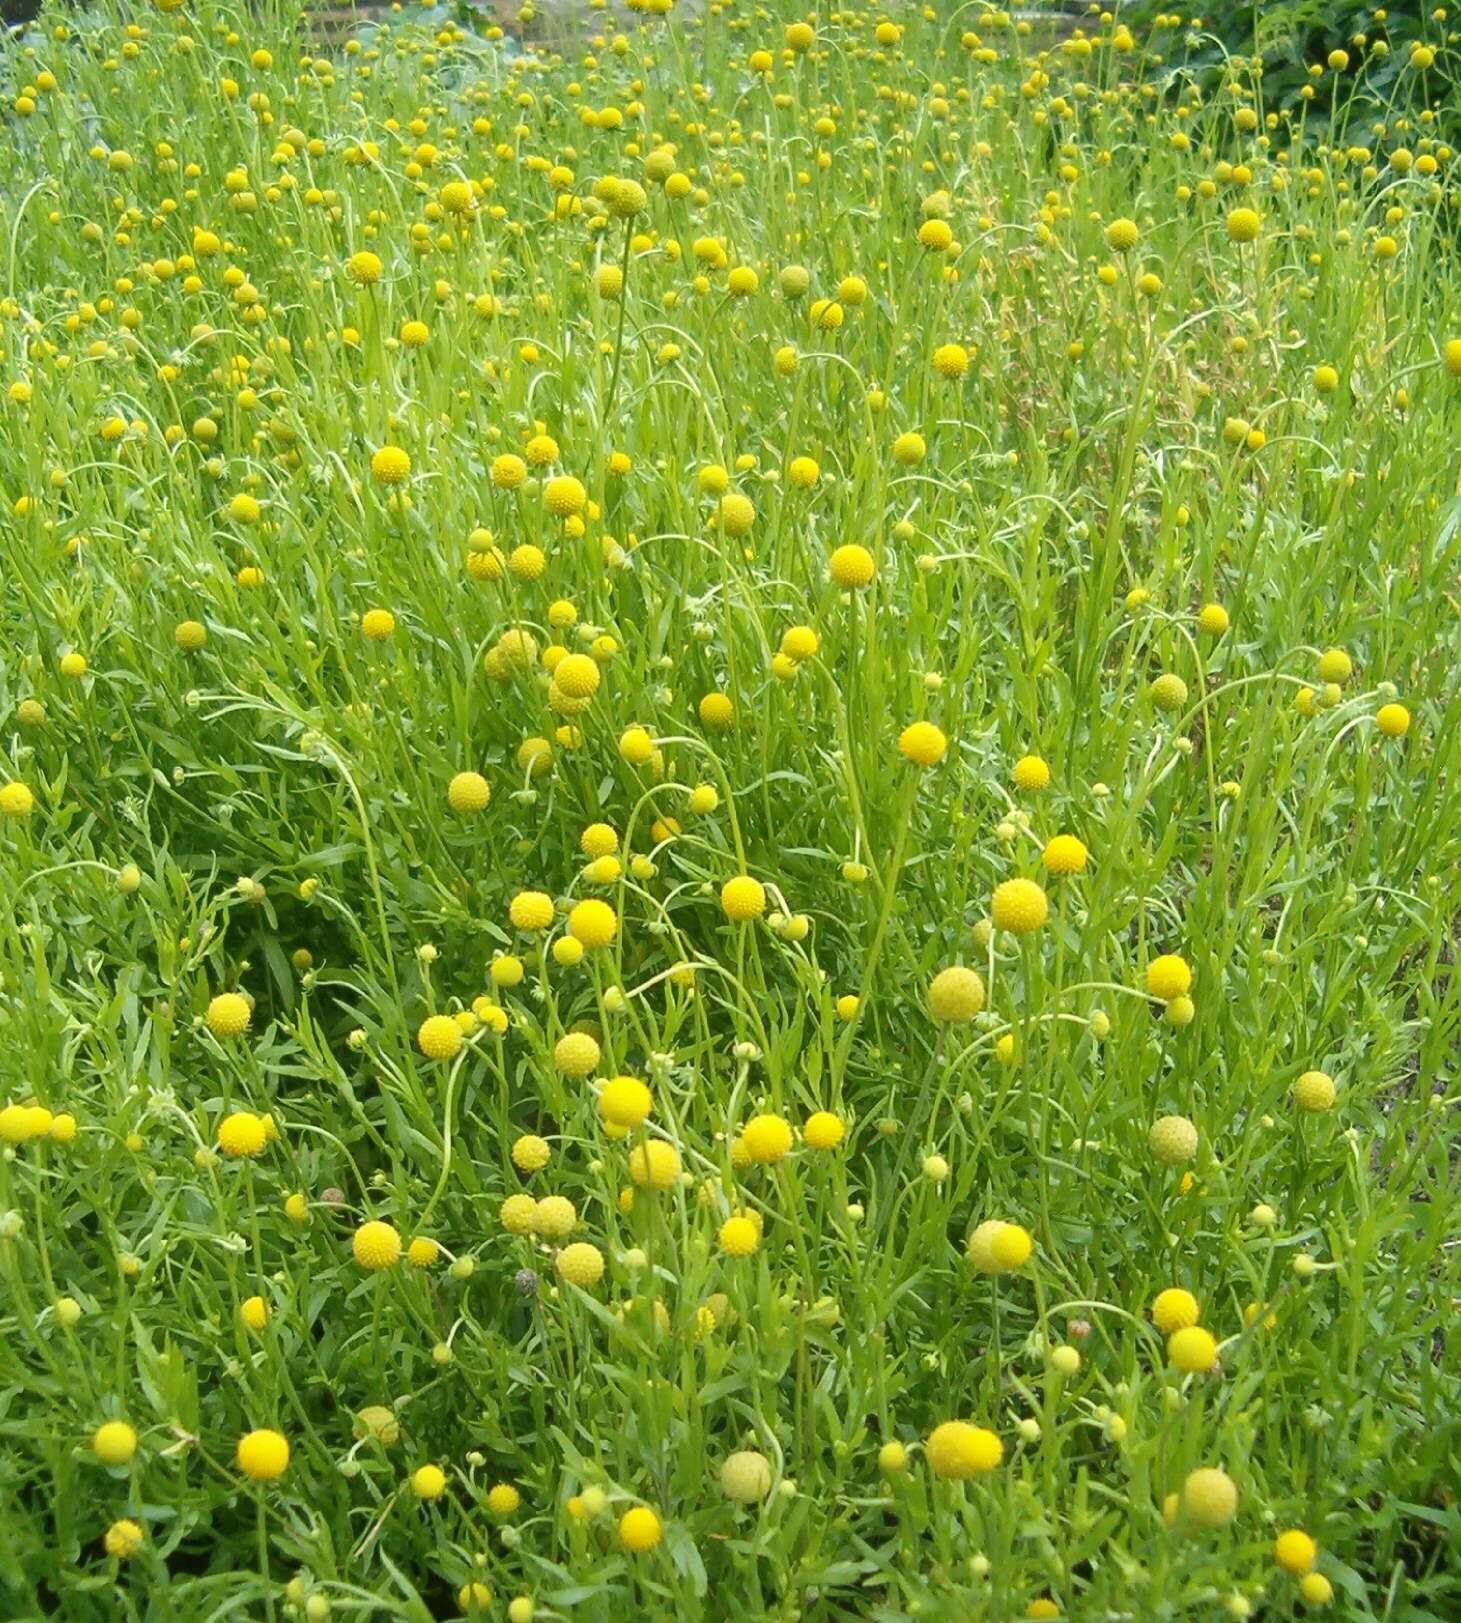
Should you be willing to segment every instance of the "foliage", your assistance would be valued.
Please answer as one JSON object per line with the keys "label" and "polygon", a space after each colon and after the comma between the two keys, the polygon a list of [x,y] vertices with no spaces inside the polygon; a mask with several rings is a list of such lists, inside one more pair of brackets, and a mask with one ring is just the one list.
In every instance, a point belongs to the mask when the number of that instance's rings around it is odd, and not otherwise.
{"label": "foliage", "polygon": [[[1122,12],[1130,26],[1176,28],[1183,37],[1179,61],[1184,75],[1197,72],[1209,85],[1220,81],[1224,61],[1239,54],[1263,63],[1265,100],[1270,107],[1294,112],[1308,99],[1327,111],[1337,108],[1362,118],[1397,102],[1406,106],[1457,109],[1458,33],[1448,23],[1446,9],[1408,3],[1384,7],[1360,0],[1275,0],[1271,3],[1222,5],[1184,21],[1143,0]],[[1334,51],[1341,51],[1361,70],[1336,73],[1327,65]],[[1410,53],[1418,46],[1436,55],[1423,71],[1413,71]]]}
{"label": "foliage", "polygon": [[726,3],[539,55],[432,13],[402,12],[331,54],[286,9],[167,0],[167,10],[52,9],[0,62],[0,1002],[0,1617],[197,1622],[232,1617],[862,1620],[1290,1616],[1439,1623],[1461,1614],[1457,1172],[1461,493],[1456,160],[1441,129],[1394,103],[1352,150],[1342,100],[1269,135],[1270,85],[1245,61],[1152,95],[1175,38],[1097,22],[1058,45],[978,7],[819,12]]}

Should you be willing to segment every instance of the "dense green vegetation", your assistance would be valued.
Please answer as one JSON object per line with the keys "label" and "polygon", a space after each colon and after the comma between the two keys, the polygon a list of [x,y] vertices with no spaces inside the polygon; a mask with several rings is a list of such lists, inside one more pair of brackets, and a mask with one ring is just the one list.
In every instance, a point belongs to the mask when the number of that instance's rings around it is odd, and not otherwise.
{"label": "dense green vegetation", "polygon": [[168,0],[157,12],[50,9],[0,60],[0,1006],[0,1617],[29,1619],[448,1618],[695,1619],[1330,1618],[1444,1623],[1461,1609],[1456,1113],[1461,391],[1456,159],[1425,86],[1456,60],[1443,18],[1331,66],[1308,101],[1187,27],[1093,19],[1062,41],[977,5],[836,12],[724,3],[591,37],[561,57],[411,11],[325,55],[284,11]]}

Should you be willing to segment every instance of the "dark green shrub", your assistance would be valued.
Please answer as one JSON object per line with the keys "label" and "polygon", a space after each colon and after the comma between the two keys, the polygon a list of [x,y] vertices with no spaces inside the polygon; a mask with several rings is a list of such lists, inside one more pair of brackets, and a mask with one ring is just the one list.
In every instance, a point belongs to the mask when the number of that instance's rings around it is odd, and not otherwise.
{"label": "dark green shrub", "polygon": [[[1307,99],[1319,107],[1370,107],[1398,102],[1415,107],[1457,103],[1461,32],[1435,6],[1408,0],[1397,6],[1377,6],[1366,0],[1268,0],[1261,4],[1218,4],[1214,9],[1183,16],[1179,32],[1189,48],[1169,54],[1192,68],[1217,68],[1228,55],[1259,57],[1263,60],[1266,98],[1272,108],[1290,108]],[[1152,27],[1173,14],[1145,0],[1122,13],[1129,24]],[[1345,51],[1349,63],[1339,72],[1327,66],[1334,51]],[[1434,55],[1423,67],[1412,57],[1417,47]]]}

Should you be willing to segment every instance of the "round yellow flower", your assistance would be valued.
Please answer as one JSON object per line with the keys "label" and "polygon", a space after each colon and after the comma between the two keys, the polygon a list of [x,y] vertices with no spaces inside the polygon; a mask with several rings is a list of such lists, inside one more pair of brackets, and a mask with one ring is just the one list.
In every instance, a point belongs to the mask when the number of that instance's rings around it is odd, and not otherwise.
{"label": "round yellow flower", "polygon": [[1218,1360],[1217,1342],[1210,1332],[1197,1325],[1186,1325],[1173,1332],[1167,1343],[1167,1353],[1172,1364],[1183,1373],[1192,1374],[1206,1373],[1215,1367]]}
{"label": "round yellow flower", "polygon": [[793,1137],[790,1126],[781,1116],[773,1114],[760,1114],[748,1121],[741,1135],[741,1141],[750,1159],[762,1165],[774,1165],[792,1149]]}
{"label": "round yellow flower", "polygon": [[1274,1554],[1276,1562],[1286,1571],[1299,1577],[1311,1571],[1317,1561],[1318,1547],[1314,1539],[1301,1529],[1290,1529],[1279,1534],[1274,1542]]}
{"label": "round yellow flower", "polygon": [[663,1533],[662,1523],[654,1511],[645,1506],[636,1506],[625,1512],[618,1522],[618,1536],[625,1548],[634,1553],[643,1554],[653,1549],[661,1540]]}
{"label": "round yellow flower", "polygon": [[569,1283],[586,1289],[597,1283],[603,1274],[605,1266],[604,1257],[597,1247],[587,1242],[577,1242],[562,1249],[555,1259],[555,1268],[560,1277]]}
{"label": "round yellow flower", "polygon": [[521,486],[527,477],[527,466],[522,458],[512,453],[503,453],[494,458],[489,471],[494,484],[503,489],[512,490]]}
{"label": "round yellow flower", "polygon": [[401,1256],[402,1243],[398,1232],[392,1224],[372,1219],[361,1225],[352,1238],[352,1253],[356,1262],[365,1270],[375,1272],[391,1267]]}
{"label": "round yellow flower", "polygon": [[356,1436],[373,1438],[387,1448],[393,1446],[400,1440],[401,1429],[399,1421],[394,1411],[382,1405],[368,1405],[357,1412],[354,1427]]}
{"label": "round yellow flower", "polygon": [[650,1089],[641,1079],[627,1075],[619,1075],[605,1083],[599,1095],[599,1108],[606,1123],[626,1131],[641,1125],[650,1115],[652,1108],[652,1095]]}
{"label": "round yellow flower", "polygon": [[1328,1074],[1318,1070],[1309,1070],[1300,1075],[1294,1086],[1294,1098],[1300,1108],[1310,1113],[1320,1113],[1332,1107],[1336,1098],[1336,1089],[1334,1081]]}
{"label": "round yellow flower", "polygon": [[218,1038],[227,1038],[239,1035],[248,1029],[252,1015],[252,1006],[246,998],[236,993],[221,993],[210,1001],[205,1016],[205,1022],[212,1033]]}
{"label": "round yellow flower", "polygon": [[821,1151],[829,1151],[838,1147],[845,1137],[846,1129],[842,1119],[832,1112],[818,1111],[807,1118],[802,1130],[803,1139],[809,1148]]}
{"label": "round yellow flower", "polygon": [[1192,1520],[1202,1525],[1215,1527],[1225,1525],[1236,1515],[1239,1499],[1238,1490],[1230,1477],[1219,1468],[1201,1468],[1191,1472],[1185,1480],[1182,1492],[1182,1506]]}
{"label": "round yellow flower", "polygon": [[737,1215],[729,1218],[722,1224],[718,1232],[718,1244],[723,1254],[732,1258],[740,1258],[753,1254],[760,1244],[760,1232],[755,1223],[747,1217]]}
{"label": "round yellow flower", "polygon": [[368,250],[360,250],[350,256],[346,261],[345,268],[351,280],[362,286],[369,286],[378,281],[383,271],[383,266],[379,256]]}
{"label": "round yellow flower", "polygon": [[846,589],[854,590],[866,587],[871,581],[875,572],[875,562],[871,553],[861,545],[849,543],[839,547],[831,554],[828,567],[830,577],[834,583]]}
{"label": "round yellow flower", "polygon": [[1016,786],[1025,792],[1035,792],[1044,788],[1049,784],[1051,776],[1050,768],[1042,758],[1034,755],[1026,755],[1016,762],[1012,775]]}
{"label": "round yellow flower", "polygon": [[138,1442],[136,1431],[124,1421],[111,1421],[99,1426],[92,1436],[92,1449],[98,1460],[110,1467],[116,1467],[126,1464],[136,1452]]}
{"label": "round yellow flower", "polygon": [[721,889],[721,905],[727,917],[736,922],[746,922],[759,918],[764,913],[766,902],[766,892],[760,882],[749,876],[741,875],[726,881]]}
{"label": "round yellow flower", "polygon": [[1148,689],[1149,697],[1156,708],[1165,712],[1174,712],[1181,709],[1188,700],[1188,685],[1174,673],[1163,673],[1153,680]]}
{"label": "round yellow flower", "polygon": [[919,434],[911,430],[900,435],[895,439],[892,450],[894,460],[902,466],[915,466],[922,462],[927,452],[926,440]]}
{"label": "round yellow flower", "polygon": [[1146,971],[1146,981],[1147,991],[1154,1000],[1169,1002],[1188,993],[1192,984],[1192,972],[1183,958],[1173,954],[1164,954],[1152,960]]}
{"label": "round yellow flower", "polygon": [[647,208],[648,199],[645,190],[638,182],[628,178],[606,180],[603,187],[603,200],[607,205],[611,214],[618,218],[628,219]]}
{"label": "round yellow flower", "polygon": [[933,357],[933,367],[940,377],[950,380],[957,380],[962,378],[968,370],[970,358],[966,348],[956,343],[949,343],[936,348]]}
{"label": "round yellow flower", "polygon": [[1342,684],[1348,681],[1353,671],[1353,662],[1347,652],[1338,648],[1328,648],[1320,657],[1317,663],[1317,672],[1321,681],[1325,683]]}
{"label": "round yellow flower", "polygon": [[22,1143],[34,1136],[32,1129],[30,1112],[25,1106],[11,1105],[0,1111],[0,1139],[10,1143]]}
{"label": "round yellow flower", "polygon": [[488,972],[495,987],[512,987],[520,984],[524,978],[525,971],[522,959],[509,953],[494,958]]}
{"label": "round yellow flower", "polygon": [[591,858],[597,858],[617,852],[620,844],[619,837],[613,827],[605,823],[595,823],[587,826],[580,835],[579,846],[583,854]]}
{"label": "round yellow flower", "polygon": [[628,1164],[629,1175],[635,1185],[661,1191],[669,1188],[678,1179],[680,1172],[680,1158],[674,1147],[662,1139],[649,1139],[630,1152]]}
{"label": "round yellow flower", "polygon": [[1376,715],[1376,723],[1380,732],[1387,738],[1400,738],[1407,734],[1411,725],[1411,715],[1404,705],[1391,702],[1381,707]]}
{"label": "round yellow flower", "polygon": [[1187,1290],[1175,1287],[1170,1287],[1160,1292],[1153,1301],[1151,1312],[1152,1319],[1159,1330],[1169,1335],[1176,1331],[1196,1325],[1200,1315],[1200,1308],[1196,1298]]}
{"label": "round yellow flower", "polygon": [[601,682],[601,670],[596,661],[587,655],[579,654],[569,654],[558,662],[553,671],[553,680],[561,691],[572,699],[589,699],[596,693]]}
{"label": "round yellow flower", "polygon": [[490,800],[490,786],[485,778],[473,771],[462,771],[453,776],[448,785],[447,796],[449,806],[455,812],[468,815],[477,813],[484,809]]}
{"label": "round yellow flower", "polygon": [[940,728],[926,721],[920,721],[911,724],[904,729],[898,738],[898,748],[905,757],[916,765],[925,768],[934,766],[941,761],[946,751],[948,742],[947,737]]}
{"label": "round yellow flower", "polygon": [[738,492],[731,492],[721,498],[717,510],[716,518],[719,527],[727,537],[737,539],[744,538],[752,529],[756,516],[755,507],[748,497]]}
{"label": "round yellow flower", "polygon": [[103,1537],[103,1543],[107,1554],[118,1560],[124,1560],[137,1552],[145,1541],[145,1531],[135,1520],[123,1518],[111,1523]]}
{"label": "round yellow flower", "polygon": [[514,1165],[521,1171],[534,1174],[548,1165],[551,1158],[551,1149],[547,1141],[538,1135],[528,1134],[519,1137],[512,1145],[510,1155]]}
{"label": "round yellow flower", "polygon": [[571,1078],[580,1079],[587,1077],[597,1068],[601,1054],[600,1044],[590,1035],[583,1032],[569,1032],[559,1039],[554,1048],[554,1062],[558,1069]]}
{"label": "round yellow flower", "polygon": [[0,788],[0,813],[15,819],[27,818],[35,807],[34,795],[28,786],[22,782],[12,781]]}
{"label": "round yellow flower", "polygon": [[1084,871],[1087,864],[1089,853],[1084,843],[1072,835],[1062,834],[1053,837],[1046,845],[1042,854],[1042,864],[1052,876],[1065,876]]}
{"label": "round yellow flower", "polygon": [[752,1504],[764,1499],[771,1490],[774,1474],[770,1461],[758,1451],[746,1450],[733,1453],[723,1462],[720,1472],[720,1484],[727,1497],[739,1503]]}
{"label": "round yellow flower", "polygon": [[964,966],[951,965],[938,972],[930,983],[928,997],[930,1010],[937,1020],[950,1023],[967,1023],[980,1013],[985,1003],[985,985],[977,972]]}
{"label": "round yellow flower", "polygon": [[937,1426],[926,1441],[925,1452],[930,1468],[936,1476],[949,1480],[961,1480],[991,1471],[997,1467],[1003,1457],[1003,1446],[996,1433],[963,1421],[949,1421]]}
{"label": "round yellow flower", "polygon": [[[577,1226],[578,1218],[576,1209],[571,1201],[562,1196],[550,1195],[534,1203],[531,1219],[531,1231],[541,1238],[552,1241],[564,1239]],[[506,1222],[507,1208],[504,1202],[503,1215]]]}
{"label": "round yellow flower", "polygon": [[1033,1238],[1022,1226],[997,1219],[982,1222],[973,1230],[967,1243],[967,1256],[978,1271],[992,1275],[1011,1271],[1024,1265],[1033,1252]]}
{"label": "round yellow flower", "polygon": [[371,460],[371,473],[379,483],[388,486],[400,485],[409,477],[412,465],[410,455],[398,446],[386,445],[375,451]]}
{"label": "round yellow flower", "polygon": [[1235,243],[1245,244],[1253,242],[1259,234],[1261,227],[1261,218],[1255,210],[1247,207],[1234,208],[1227,216],[1226,227],[1228,238]]}
{"label": "round yellow flower", "polygon": [[543,501],[549,512],[558,517],[569,517],[582,513],[587,504],[587,493],[582,483],[572,475],[559,475],[549,480],[543,490]]}
{"label": "round yellow flower", "polygon": [[470,214],[474,206],[474,196],[470,185],[464,181],[454,180],[445,183],[440,189],[438,198],[442,206],[449,214],[458,215]]}
{"label": "round yellow flower", "polygon": [[820,646],[819,636],[813,628],[806,626],[794,626],[787,629],[783,634],[780,645],[781,654],[786,658],[798,662],[803,662],[812,658],[817,654]]}
{"label": "round yellow flower", "polygon": [[602,900],[592,898],[577,903],[570,911],[567,922],[568,933],[587,949],[603,948],[613,942],[618,931],[618,919],[614,909]]}
{"label": "round yellow flower", "polygon": [[1048,900],[1043,889],[1033,881],[1021,877],[1002,882],[995,890],[991,899],[990,915],[996,928],[1004,929],[1018,936],[1024,936],[1032,933],[1044,924],[1048,915]]}
{"label": "round yellow flower", "polygon": [[281,1433],[270,1429],[255,1429],[241,1438],[236,1447],[236,1460],[243,1473],[251,1479],[260,1482],[273,1481],[283,1474],[290,1460],[290,1446]]}
{"label": "round yellow flower", "polygon": [[424,1501],[432,1501],[441,1497],[446,1492],[447,1478],[441,1468],[433,1464],[425,1464],[416,1469],[410,1480],[411,1489],[418,1498]]}
{"label": "round yellow flower", "polygon": [[267,1131],[264,1121],[258,1116],[249,1112],[235,1112],[225,1117],[220,1124],[218,1132],[219,1147],[225,1154],[251,1158],[262,1150],[267,1140]]}
{"label": "round yellow flower", "polygon": [[461,1025],[450,1015],[435,1015],[427,1018],[418,1029],[417,1040],[421,1052],[429,1059],[440,1061],[449,1061],[455,1058],[463,1046],[464,1038]]}
{"label": "round yellow flower", "polygon": [[509,903],[509,916],[514,927],[525,932],[538,932],[550,927],[556,915],[552,898],[542,891],[524,891],[516,894]]}
{"label": "round yellow flower", "polygon": [[1149,1146],[1153,1155],[1159,1160],[1170,1165],[1179,1165],[1191,1161],[1197,1153],[1199,1137],[1197,1128],[1188,1118],[1178,1115],[1168,1115],[1157,1120],[1148,1131]]}

